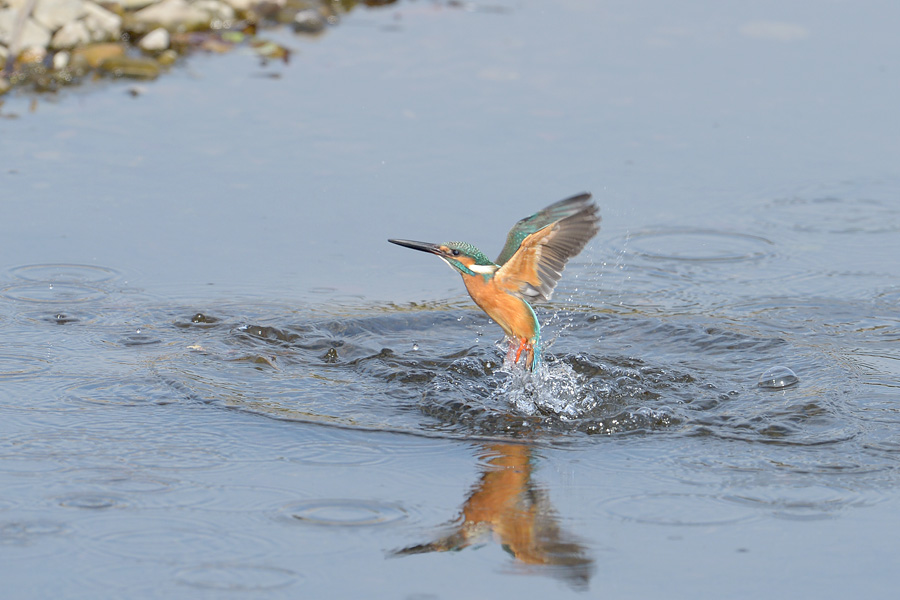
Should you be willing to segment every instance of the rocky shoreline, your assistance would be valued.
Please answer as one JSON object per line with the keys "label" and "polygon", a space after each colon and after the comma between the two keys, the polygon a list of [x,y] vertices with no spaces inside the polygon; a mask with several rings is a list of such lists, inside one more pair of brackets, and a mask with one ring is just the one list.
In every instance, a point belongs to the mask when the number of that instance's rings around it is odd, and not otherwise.
{"label": "rocky shoreline", "polygon": [[[153,79],[181,56],[195,50],[223,52],[237,45],[249,45],[265,58],[288,60],[289,50],[256,37],[257,29],[287,23],[300,33],[317,35],[358,3],[349,0],[0,0],[0,96],[16,87],[30,87],[37,91],[54,91],[61,87],[77,83],[92,74],[143,79]],[[364,4],[386,4],[382,0]]]}

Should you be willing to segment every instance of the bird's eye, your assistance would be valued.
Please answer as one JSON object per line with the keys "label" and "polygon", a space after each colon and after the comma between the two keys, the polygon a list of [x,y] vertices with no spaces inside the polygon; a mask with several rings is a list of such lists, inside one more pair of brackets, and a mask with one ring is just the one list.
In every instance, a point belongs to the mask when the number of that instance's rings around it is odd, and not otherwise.
{"label": "bird's eye", "polygon": [[453,256],[459,256],[460,252],[458,249],[452,249],[451,252]]}

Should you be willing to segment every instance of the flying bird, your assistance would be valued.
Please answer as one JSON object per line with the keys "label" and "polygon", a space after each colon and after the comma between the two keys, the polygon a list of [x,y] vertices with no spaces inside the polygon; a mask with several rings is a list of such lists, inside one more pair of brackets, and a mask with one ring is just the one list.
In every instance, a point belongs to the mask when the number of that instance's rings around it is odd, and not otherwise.
{"label": "flying bird", "polygon": [[540,326],[531,304],[549,301],[568,260],[579,253],[598,231],[600,219],[590,193],[583,193],[555,203],[532,215],[517,222],[510,231],[499,257],[493,262],[475,246],[464,242],[450,242],[438,244],[398,239],[388,239],[392,243],[436,255],[461,275],[469,295],[480,308],[501,327],[515,352],[515,364],[525,352],[525,366],[533,371],[540,365]]}

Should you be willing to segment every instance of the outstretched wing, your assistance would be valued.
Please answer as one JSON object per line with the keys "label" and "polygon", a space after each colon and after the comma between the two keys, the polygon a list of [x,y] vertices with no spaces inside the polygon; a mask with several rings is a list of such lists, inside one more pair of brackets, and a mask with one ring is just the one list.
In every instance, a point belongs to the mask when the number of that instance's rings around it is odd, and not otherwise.
{"label": "outstretched wing", "polygon": [[505,245],[495,263],[501,266],[510,259],[521,246],[525,238],[551,224],[576,214],[593,205],[590,201],[591,193],[583,193],[578,195],[559,201],[528,217],[522,219],[515,224],[508,234]]}
{"label": "outstretched wing", "polygon": [[568,260],[579,253],[599,229],[599,218],[596,205],[588,201],[590,195],[583,195],[555,204],[534,216],[540,219],[543,213],[569,202],[569,207],[578,206],[576,211],[563,218],[549,224],[525,237],[515,252],[495,274],[495,281],[500,287],[529,302],[549,301]]}

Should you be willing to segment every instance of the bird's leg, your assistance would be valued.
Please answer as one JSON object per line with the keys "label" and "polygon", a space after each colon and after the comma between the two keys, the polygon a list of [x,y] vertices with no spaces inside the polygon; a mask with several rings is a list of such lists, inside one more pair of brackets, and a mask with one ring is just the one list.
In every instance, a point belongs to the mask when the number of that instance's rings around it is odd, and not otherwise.
{"label": "bird's leg", "polygon": [[526,349],[529,345],[529,341],[527,339],[523,338],[516,352],[515,357],[514,363],[517,364],[522,353],[522,351]]}

